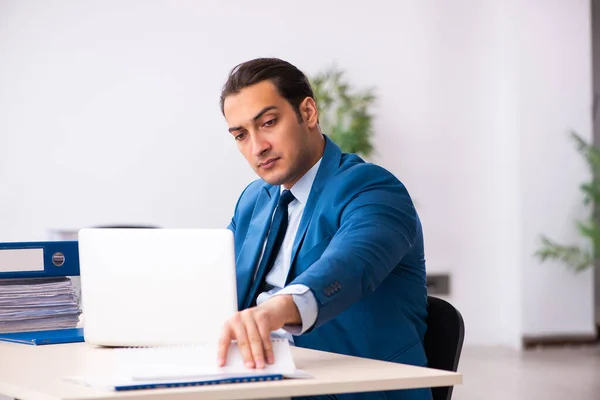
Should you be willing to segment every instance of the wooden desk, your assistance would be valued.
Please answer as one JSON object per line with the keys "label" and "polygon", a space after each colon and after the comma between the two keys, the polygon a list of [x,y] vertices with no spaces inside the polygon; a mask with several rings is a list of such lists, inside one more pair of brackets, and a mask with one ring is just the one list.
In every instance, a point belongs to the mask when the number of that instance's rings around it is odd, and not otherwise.
{"label": "wooden desk", "polygon": [[292,348],[296,367],[312,375],[314,379],[303,379],[181,388],[118,392],[94,389],[61,380],[64,376],[107,374],[111,369],[111,349],[95,348],[84,343],[59,345],[33,346],[0,342],[0,394],[21,399],[43,400],[54,399],[102,399],[123,398],[148,399],[168,398],[179,399],[256,399],[323,394],[455,385],[463,382],[460,374],[316,351],[299,348]]}

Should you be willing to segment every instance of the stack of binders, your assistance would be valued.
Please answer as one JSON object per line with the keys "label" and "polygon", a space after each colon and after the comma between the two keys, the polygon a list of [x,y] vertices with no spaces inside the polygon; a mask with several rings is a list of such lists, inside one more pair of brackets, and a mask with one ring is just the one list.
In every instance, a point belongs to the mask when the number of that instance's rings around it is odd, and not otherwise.
{"label": "stack of binders", "polygon": [[55,242],[42,242],[20,243],[16,242],[0,243],[0,333],[13,332],[24,332],[76,328],[81,311],[73,285],[69,276],[79,276],[79,263],[77,241],[72,241]]}

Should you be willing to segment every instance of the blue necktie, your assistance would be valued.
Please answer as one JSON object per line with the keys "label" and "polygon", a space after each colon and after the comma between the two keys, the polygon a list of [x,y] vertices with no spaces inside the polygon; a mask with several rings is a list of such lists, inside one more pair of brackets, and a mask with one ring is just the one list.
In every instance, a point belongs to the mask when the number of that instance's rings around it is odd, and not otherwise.
{"label": "blue necktie", "polygon": [[271,269],[278,254],[285,235],[288,223],[288,204],[295,199],[290,190],[284,190],[280,196],[277,208],[274,215],[263,255],[254,281],[251,287],[245,303],[244,309],[254,306],[258,296],[265,283],[266,276]]}

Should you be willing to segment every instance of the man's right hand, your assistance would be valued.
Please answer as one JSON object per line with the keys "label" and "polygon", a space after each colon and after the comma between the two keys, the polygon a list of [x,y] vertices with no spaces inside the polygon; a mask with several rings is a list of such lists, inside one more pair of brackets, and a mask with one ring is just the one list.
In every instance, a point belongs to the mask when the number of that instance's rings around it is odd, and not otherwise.
{"label": "man's right hand", "polygon": [[278,330],[286,324],[301,324],[299,313],[291,295],[275,296],[255,307],[238,312],[229,320],[225,323],[219,343],[217,360],[218,366],[225,366],[227,354],[232,340],[236,340],[242,356],[246,368],[264,368],[266,363],[273,364],[274,357],[270,335],[272,331]]}

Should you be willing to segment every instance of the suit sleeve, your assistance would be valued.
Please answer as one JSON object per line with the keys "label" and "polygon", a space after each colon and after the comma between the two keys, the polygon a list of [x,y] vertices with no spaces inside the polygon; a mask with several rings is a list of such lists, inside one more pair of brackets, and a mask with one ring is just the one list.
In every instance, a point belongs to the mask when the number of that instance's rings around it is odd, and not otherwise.
{"label": "suit sleeve", "polygon": [[347,189],[345,196],[350,198],[341,212],[339,228],[321,257],[289,284],[303,284],[311,289],[318,303],[318,316],[311,330],[332,319],[369,293],[374,291],[396,266],[413,245],[420,231],[417,214],[411,199],[404,186],[392,175],[386,172],[376,171],[378,173],[361,174],[353,177],[352,182],[370,182],[353,191]]}

